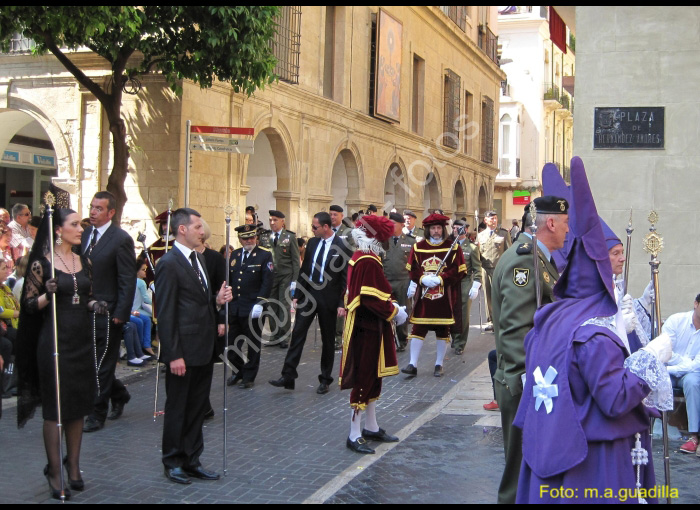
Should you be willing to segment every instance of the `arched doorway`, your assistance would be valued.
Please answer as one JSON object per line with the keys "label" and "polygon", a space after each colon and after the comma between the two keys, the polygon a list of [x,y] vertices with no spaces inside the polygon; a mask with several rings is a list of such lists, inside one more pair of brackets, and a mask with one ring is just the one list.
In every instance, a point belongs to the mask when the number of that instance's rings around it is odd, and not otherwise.
{"label": "arched doorway", "polygon": [[385,180],[384,191],[384,199],[383,210],[390,211],[395,208],[400,215],[407,207],[407,187],[405,175],[398,164],[391,164]]}
{"label": "arched doorway", "polygon": [[462,217],[467,217],[466,203],[464,186],[461,180],[456,181],[453,199],[453,203],[455,219],[459,219]]}
{"label": "arched doorway", "polygon": [[39,215],[39,207],[43,196],[48,190],[52,178],[58,175],[58,162],[52,141],[40,123],[28,114],[18,110],[5,109],[0,111],[0,206],[9,210],[14,205],[18,203],[27,204],[34,215]]}
{"label": "arched doorway", "polygon": [[274,209],[282,211],[289,218],[290,212],[280,204],[274,194],[275,191],[289,190],[289,163],[286,149],[281,137],[274,128],[269,128],[261,131],[256,138],[254,144],[254,154],[250,155],[246,176],[246,185],[250,188],[245,199],[246,205],[255,206],[262,221],[266,223],[268,216],[268,211]]}
{"label": "arched doorway", "polygon": [[424,217],[426,217],[435,209],[441,208],[441,204],[439,186],[437,180],[437,176],[431,171],[426,177],[424,185]]}
{"label": "arched doorway", "polygon": [[486,191],[483,185],[479,188],[478,203],[479,217],[480,222],[483,221],[484,215],[488,210],[489,204],[488,204]]}
{"label": "arched doorway", "polygon": [[348,149],[344,149],[338,154],[333,165],[330,184],[332,199],[332,204],[340,205],[345,211],[345,216],[350,216],[355,212],[354,207],[359,201],[359,195],[360,183],[358,165],[355,156],[352,151]]}

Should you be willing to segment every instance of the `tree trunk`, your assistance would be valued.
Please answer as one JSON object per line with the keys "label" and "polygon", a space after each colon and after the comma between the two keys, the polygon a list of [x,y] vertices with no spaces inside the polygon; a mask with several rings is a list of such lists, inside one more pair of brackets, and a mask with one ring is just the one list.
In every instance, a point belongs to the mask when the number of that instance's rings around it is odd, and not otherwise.
{"label": "tree trunk", "polygon": [[112,138],[114,159],[112,170],[109,176],[106,190],[113,194],[116,200],[116,213],[113,220],[117,225],[120,223],[124,206],[127,200],[124,185],[128,171],[129,155],[129,150],[126,141],[126,129],[124,121],[121,118],[121,86],[115,85],[112,92],[109,97],[111,105],[104,105],[108,117]]}

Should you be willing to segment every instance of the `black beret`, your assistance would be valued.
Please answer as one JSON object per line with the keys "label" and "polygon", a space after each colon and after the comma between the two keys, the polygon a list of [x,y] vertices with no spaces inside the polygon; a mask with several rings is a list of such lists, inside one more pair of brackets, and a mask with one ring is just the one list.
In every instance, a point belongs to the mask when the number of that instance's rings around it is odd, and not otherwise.
{"label": "black beret", "polygon": [[282,212],[275,210],[269,210],[269,216],[270,216],[283,219],[285,218],[285,216]]}
{"label": "black beret", "polygon": [[253,206],[247,206],[245,209],[246,212],[250,211],[254,213],[255,211],[255,207]]}
{"label": "black beret", "polygon": [[246,239],[254,237],[257,235],[257,227],[254,225],[242,225],[235,228],[234,230],[238,233],[238,237],[242,239]]}
{"label": "black beret", "polygon": [[344,212],[344,210],[341,206],[337,205],[331,205],[329,210],[332,211],[342,213]]}
{"label": "black beret", "polygon": [[371,204],[372,205],[369,205],[367,209],[368,211],[377,212],[377,209],[375,205]]}
{"label": "black beret", "polygon": [[393,212],[389,214],[389,218],[394,221],[400,223],[404,223],[404,217],[397,213]]}
{"label": "black beret", "polygon": [[[568,214],[569,204],[567,200],[556,196],[548,195],[546,196],[538,197],[533,200],[537,213],[544,214]],[[530,208],[530,203],[525,208],[525,212],[529,214]]]}

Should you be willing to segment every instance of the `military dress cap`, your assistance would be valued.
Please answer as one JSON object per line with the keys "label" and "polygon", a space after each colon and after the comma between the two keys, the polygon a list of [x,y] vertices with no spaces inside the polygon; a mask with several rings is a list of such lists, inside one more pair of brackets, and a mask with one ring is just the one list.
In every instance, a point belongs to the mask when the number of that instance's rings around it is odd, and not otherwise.
{"label": "military dress cap", "polygon": [[404,217],[397,213],[393,212],[389,214],[389,219],[399,223],[404,223]]}
{"label": "military dress cap", "polygon": [[242,225],[235,228],[236,233],[237,231],[239,239],[247,239],[255,237],[257,234],[257,227],[254,225],[247,224],[249,225]]}
{"label": "military dress cap", "polygon": [[423,220],[423,227],[428,227],[434,225],[439,225],[446,226],[450,219],[446,216],[437,213],[433,213],[427,217]]}
{"label": "military dress cap", "polygon": [[403,211],[403,215],[406,216],[410,216],[417,219],[417,217],[415,213],[412,210],[406,209]]}
{"label": "military dress cap", "polygon": [[455,226],[460,226],[469,227],[470,225],[466,222],[465,221],[460,219],[461,220],[457,220],[452,224]]}
{"label": "military dress cap", "polygon": [[377,212],[378,211],[375,205],[371,204],[370,204],[367,209],[367,211]]}
{"label": "military dress cap", "polygon": [[341,206],[337,205],[331,205],[329,209],[331,211],[342,213],[344,212],[344,210]]}
{"label": "military dress cap", "polygon": [[[568,214],[569,202],[564,198],[550,195],[534,198],[534,204],[538,213],[545,214]],[[526,213],[530,211],[530,203],[525,208]]]}
{"label": "military dress cap", "polygon": [[494,216],[498,216],[498,214],[496,211],[490,210],[492,211],[487,211],[484,216],[486,218],[492,217]]}
{"label": "military dress cap", "polygon": [[282,212],[275,210],[269,210],[269,216],[278,218],[283,219],[285,218],[284,212],[283,214]]}

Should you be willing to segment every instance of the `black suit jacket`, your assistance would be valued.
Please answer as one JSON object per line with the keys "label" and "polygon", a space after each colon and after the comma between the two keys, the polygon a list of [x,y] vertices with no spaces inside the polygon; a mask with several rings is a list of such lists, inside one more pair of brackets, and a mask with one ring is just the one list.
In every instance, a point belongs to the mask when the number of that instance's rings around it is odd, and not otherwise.
{"label": "black suit jacket", "polygon": [[215,295],[217,295],[222,285],[226,278],[225,258],[218,252],[207,247],[202,254],[205,260],[205,266],[208,274],[211,279],[211,283],[209,285],[211,292]]}
{"label": "black suit jacket", "polygon": [[233,294],[233,300],[229,305],[229,315],[233,317],[244,317],[249,316],[254,305],[259,304],[264,305],[270,297],[273,283],[273,260],[272,253],[265,248],[255,247],[249,255],[248,260],[245,264],[241,263],[243,248],[239,248],[232,253],[230,261],[230,284]]}
{"label": "black suit jacket", "polygon": [[346,244],[335,235],[330,245],[324,268],[323,284],[319,285],[311,282],[311,274],[313,266],[315,253],[321,239],[314,237],[308,242],[303,263],[301,267],[294,298],[302,300],[305,294],[312,292],[321,293],[324,299],[329,303],[336,303],[336,308],[344,307],[343,297],[346,289],[347,275],[347,263],[351,259],[352,254]]}
{"label": "black suit jacket", "polygon": [[[187,366],[205,366],[213,360],[216,333],[215,294],[203,288],[190,262],[177,247],[174,247],[161,257],[156,267],[155,283],[158,294],[156,305],[158,320],[158,331],[161,344],[161,362],[166,363],[182,358]],[[206,263],[203,256],[197,252],[198,259],[204,271],[208,286],[212,286],[212,281],[207,272]]]}
{"label": "black suit jacket", "polygon": [[112,223],[97,243],[88,256],[87,252],[94,227],[86,229],[82,234],[81,253],[86,255],[91,260],[92,268],[92,283],[93,297],[98,300],[107,302],[111,316],[125,322],[129,320],[134,299],[136,284],[136,263],[133,239],[124,230]]}

